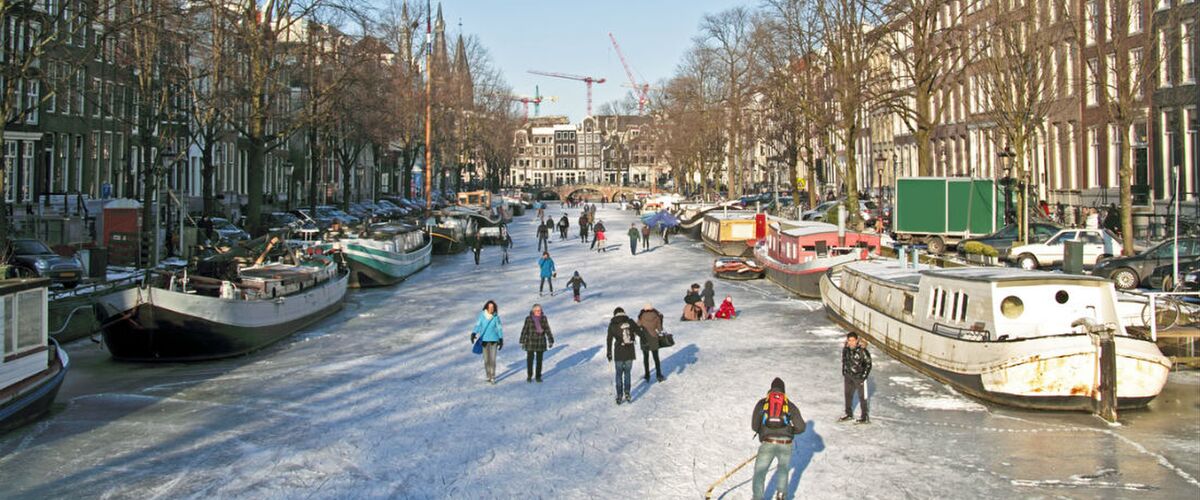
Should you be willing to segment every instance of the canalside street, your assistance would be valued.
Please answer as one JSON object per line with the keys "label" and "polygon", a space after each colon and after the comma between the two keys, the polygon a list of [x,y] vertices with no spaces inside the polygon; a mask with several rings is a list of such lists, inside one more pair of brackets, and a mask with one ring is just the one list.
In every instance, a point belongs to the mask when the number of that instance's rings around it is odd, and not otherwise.
{"label": "canalside street", "polygon": [[[730,294],[742,314],[735,321],[678,322],[686,285],[710,279],[711,256],[699,242],[681,237],[632,257],[622,230],[635,218],[610,206],[597,214],[610,229],[610,252],[596,254],[576,239],[550,243],[558,268],[557,291],[577,269],[589,284],[578,305],[567,292],[538,298],[534,216],[518,217],[510,227],[516,243],[511,264],[501,267],[499,247],[485,247],[479,268],[469,253],[435,257],[432,266],[398,287],[352,292],[342,312],[261,352],[219,362],[157,365],[117,363],[88,339],[67,346],[74,365],[50,417],[0,438],[0,480],[7,498],[91,497],[454,498],[700,498],[712,483],[753,454],[757,444],[748,426],[751,407],[779,375],[809,424],[795,447],[791,480],[796,498],[1105,497],[1191,498],[1200,492],[1200,376],[1194,372],[1177,372],[1148,410],[1123,414],[1120,426],[1111,427],[1091,415],[1040,413],[991,407],[961,396],[876,351],[871,381],[872,424],[837,423],[843,405],[839,354],[843,333],[831,325],[818,302],[792,299],[770,281],[715,282],[718,299]],[[678,344],[661,352],[666,382],[643,383],[641,361],[635,362],[633,404],[614,406],[612,365],[604,359],[604,330],[615,306],[634,312],[649,301],[662,311]],[[471,353],[468,334],[479,309],[488,298],[498,302],[508,344],[500,353],[498,384],[486,384],[480,357]],[[543,304],[557,342],[546,354],[544,384],[526,384],[524,356],[517,341],[522,318],[537,301]],[[745,467],[714,490],[725,498],[749,498],[750,469]],[[576,219],[580,213],[554,206],[546,213]]]}

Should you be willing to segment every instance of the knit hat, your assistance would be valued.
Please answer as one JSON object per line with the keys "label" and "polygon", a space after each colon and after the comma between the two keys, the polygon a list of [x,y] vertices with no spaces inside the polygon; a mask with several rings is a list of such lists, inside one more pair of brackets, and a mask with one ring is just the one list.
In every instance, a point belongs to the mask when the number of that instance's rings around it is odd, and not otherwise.
{"label": "knit hat", "polygon": [[784,382],[781,378],[775,377],[771,384],[771,390],[778,392],[785,392],[785,386]]}

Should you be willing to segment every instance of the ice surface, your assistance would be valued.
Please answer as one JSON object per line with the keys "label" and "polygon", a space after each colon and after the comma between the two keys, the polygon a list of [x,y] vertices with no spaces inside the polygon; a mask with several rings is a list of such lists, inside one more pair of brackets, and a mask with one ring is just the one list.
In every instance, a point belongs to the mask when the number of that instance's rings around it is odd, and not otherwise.
{"label": "ice surface", "polygon": [[[1038,413],[991,407],[969,399],[874,351],[875,368],[868,386],[872,397],[872,425],[837,424],[842,411],[840,332],[825,317],[819,302],[793,299],[769,281],[723,282],[709,277],[712,258],[699,243],[680,237],[645,254],[630,257],[624,234],[634,214],[602,208],[612,252],[589,252],[577,240],[551,243],[560,288],[575,269],[589,284],[579,305],[566,292],[539,298],[532,212],[514,222],[512,264],[501,267],[498,247],[486,247],[478,269],[469,254],[435,258],[432,266],[398,287],[351,292],[343,312],[277,345],[246,357],[210,363],[150,365],[116,363],[88,340],[67,346],[75,364],[50,418],[0,437],[0,496],[8,498],[86,497],[445,498],[698,498],[716,480],[756,451],[748,416],[774,376],[781,376],[810,426],[796,444],[790,481],[797,498],[914,498],[1156,496],[1194,498],[1200,491],[1200,384],[1194,374],[1175,375],[1148,411],[1123,413],[1123,427],[1110,428],[1090,415]],[[614,405],[612,365],[604,360],[604,328],[615,306],[636,312],[647,301],[660,308],[678,345],[660,353],[667,382],[644,384],[639,351],[632,405]],[[490,298],[499,302],[507,343],[499,358],[500,383],[487,385],[480,358],[470,352],[468,332],[480,307]],[[522,319],[534,302],[544,306],[557,342],[546,355],[543,384],[526,384],[524,356],[517,341]],[[731,294],[742,315],[734,321],[679,323],[685,287],[713,279],[718,299]],[[722,498],[748,498],[751,470],[745,467],[714,490]],[[563,212],[554,204],[547,214],[557,217]],[[579,211],[567,210],[573,225]]]}

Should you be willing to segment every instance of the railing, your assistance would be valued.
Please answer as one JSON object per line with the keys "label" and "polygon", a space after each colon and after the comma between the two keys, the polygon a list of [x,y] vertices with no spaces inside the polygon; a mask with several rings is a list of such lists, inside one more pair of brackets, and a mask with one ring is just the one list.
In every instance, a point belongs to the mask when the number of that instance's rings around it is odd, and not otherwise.
{"label": "railing", "polygon": [[990,331],[983,329],[974,329],[954,327],[938,323],[934,323],[933,328],[933,333],[946,337],[969,341],[982,342],[990,340],[991,336]]}
{"label": "railing", "polygon": [[1177,325],[1192,325],[1200,321],[1200,306],[1182,300],[1188,297],[1200,300],[1200,292],[1145,292],[1150,301],[1143,309],[1142,318],[1150,329],[1151,340],[1157,342],[1158,333],[1160,329],[1165,330]]}

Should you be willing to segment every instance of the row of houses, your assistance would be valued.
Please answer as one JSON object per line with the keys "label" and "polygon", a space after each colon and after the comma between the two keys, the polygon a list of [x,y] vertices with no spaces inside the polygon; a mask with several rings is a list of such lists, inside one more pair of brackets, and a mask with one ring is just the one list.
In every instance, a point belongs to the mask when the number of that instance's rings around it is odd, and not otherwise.
{"label": "row of houses", "polygon": [[588,115],[576,124],[571,124],[565,116],[533,117],[514,133],[514,159],[505,182],[513,186],[544,186],[590,184],[611,184],[649,186],[662,182],[667,166],[659,160],[650,128],[654,122],[647,115]]}

